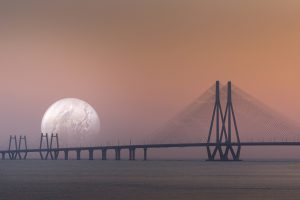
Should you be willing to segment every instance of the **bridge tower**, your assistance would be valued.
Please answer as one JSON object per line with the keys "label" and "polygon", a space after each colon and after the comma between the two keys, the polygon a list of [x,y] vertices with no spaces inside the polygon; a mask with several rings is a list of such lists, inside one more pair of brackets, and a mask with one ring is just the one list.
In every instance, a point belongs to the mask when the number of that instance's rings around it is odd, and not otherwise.
{"label": "bridge tower", "polygon": [[18,154],[19,159],[24,159],[24,161],[27,157],[28,152],[27,151],[28,147],[27,149],[27,140],[26,136],[21,136],[19,137],[18,150],[21,151],[19,150],[23,150],[25,151],[23,155],[20,153],[22,152],[18,152]]}
{"label": "bridge tower", "polygon": [[[228,82],[227,91],[227,102],[224,119],[223,120],[224,125],[223,128],[226,128],[226,124],[227,126],[227,130],[228,136],[226,142],[226,149],[224,155],[224,159],[227,160],[235,160],[235,161],[239,160],[240,156],[241,146],[239,134],[236,119],[232,101],[232,86],[230,81]],[[235,148],[232,144],[233,140],[236,143],[236,147]]]}
{"label": "bridge tower", "polygon": [[[223,153],[222,145],[223,135],[227,138],[226,132],[224,132],[224,130],[223,125],[224,127],[223,118],[224,118],[220,99],[220,82],[216,81],[215,102],[211,121],[208,138],[207,141],[207,148],[208,160],[210,161],[220,159],[218,160],[223,160],[224,156],[224,151]],[[215,139],[214,143],[212,140],[214,125],[215,127],[215,133],[214,135]]]}
{"label": "bridge tower", "polygon": [[57,133],[55,134],[52,133],[51,135],[50,146],[50,155],[52,160],[56,159],[54,160],[57,160],[58,159],[59,151],[58,152],[59,144],[58,135]]}
{"label": "bridge tower", "polygon": [[[221,104],[220,95],[220,83],[218,80],[216,83],[216,87],[215,102],[209,132],[207,142],[207,147],[208,161],[217,161],[215,160],[226,161],[232,160],[236,161],[239,160],[241,147],[239,135],[234,111],[232,102],[231,83],[232,82],[228,82],[227,97],[227,102],[226,106],[225,113],[223,113]],[[234,135],[236,138],[236,142],[237,150],[234,149],[232,139]],[[232,130],[232,124],[235,127]],[[213,136],[216,139],[213,142]]]}
{"label": "bridge tower", "polygon": [[16,135],[12,136],[13,135],[10,135],[9,146],[9,157],[11,160],[15,160],[17,158],[18,152],[17,152],[18,150],[17,139]]}
{"label": "bridge tower", "polygon": [[[40,144],[40,156],[42,160],[47,160],[48,158],[48,156],[50,152],[49,146],[49,142],[48,133],[41,133]],[[45,155],[44,155],[42,150],[44,149],[42,148],[46,149]],[[45,139],[45,143],[44,145],[44,141]]]}

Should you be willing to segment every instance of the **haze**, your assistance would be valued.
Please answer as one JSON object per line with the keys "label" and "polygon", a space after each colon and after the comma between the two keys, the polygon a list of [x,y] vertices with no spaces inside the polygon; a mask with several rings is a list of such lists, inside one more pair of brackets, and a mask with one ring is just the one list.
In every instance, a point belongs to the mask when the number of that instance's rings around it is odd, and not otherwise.
{"label": "haze", "polygon": [[201,1],[127,1],[75,2],[61,1],[57,2],[13,1],[0,3],[0,118],[1,148],[6,148],[9,134],[27,134],[32,142],[36,143],[39,139],[41,118],[48,107],[56,100],[67,97],[74,97],[85,100],[97,110],[101,120],[101,134],[100,143],[114,143],[118,140],[127,144],[131,138],[134,141],[143,141],[150,137],[149,134],[200,95],[218,79],[222,81],[232,80],[237,85],[264,102],[299,123],[300,111],[299,73],[300,31],[300,2],[291,0],[283,1],[266,0],[254,1],[219,1],[203,0]]}

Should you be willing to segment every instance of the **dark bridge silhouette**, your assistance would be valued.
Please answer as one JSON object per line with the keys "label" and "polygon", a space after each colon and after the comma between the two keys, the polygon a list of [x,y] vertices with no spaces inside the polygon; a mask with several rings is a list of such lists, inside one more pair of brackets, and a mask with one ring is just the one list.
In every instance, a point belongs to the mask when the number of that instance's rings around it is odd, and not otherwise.
{"label": "dark bridge silhouette", "polygon": [[[70,152],[76,152],[76,160],[82,159],[82,152],[87,151],[89,160],[95,160],[94,152],[101,151],[101,160],[107,160],[107,151],[115,151],[115,160],[121,160],[121,152],[126,151],[129,153],[129,160],[136,160],[136,150],[143,150],[143,159],[147,161],[147,153],[148,149],[161,148],[170,148],[201,147],[207,150],[207,160],[212,161],[236,161],[240,160],[242,147],[247,146],[300,146],[300,142],[290,140],[280,141],[275,141],[271,140],[267,141],[242,141],[240,137],[238,118],[236,112],[240,112],[235,107],[233,101],[248,98],[243,101],[244,107],[241,113],[245,115],[255,115],[253,121],[256,122],[255,118],[261,118],[258,120],[263,122],[263,126],[266,133],[270,132],[275,133],[275,130],[283,133],[288,132],[297,135],[298,129],[293,127],[289,121],[279,117],[274,117],[274,113],[267,108],[258,104],[246,94],[239,90],[239,95],[235,95],[232,90],[232,85],[229,81],[226,87],[221,87],[219,81],[217,81],[214,90],[212,110],[211,116],[206,116],[206,118],[211,120],[207,123],[208,131],[207,140],[202,142],[182,142],[142,144],[128,145],[117,145],[89,147],[71,147],[65,148],[59,146],[58,134],[51,134],[50,139],[47,133],[41,135],[39,148],[28,149],[26,136],[21,136],[18,140],[16,136],[10,136],[9,145],[9,149],[0,151],[3,159],[27,159],[28,153],[39,153],[42,160],[57,160],[60,154],[64,154],[64,159],[68,161]],[[171,130],[164,131],[169,135],[174,131],[181,130],[177,122],[181,120],[188,125],[191,121],[199,119],[198,110],[211,110],[211,106],[208,106],[207,101],[212,101],[211,96],[204,96],[201,100],[192,105],[184,112],[179,117],[180,120],[175,119],[176,123],[171,123]],[[226,96],[225,104],[221,99],[221,95]],[[253,123],[242,127],[248,127],[253,126]],[[200,101],[202,106],[195,107]],[[259,112],[254,110],[259,106]],[[254,101],[254,105],[250,103]]]}

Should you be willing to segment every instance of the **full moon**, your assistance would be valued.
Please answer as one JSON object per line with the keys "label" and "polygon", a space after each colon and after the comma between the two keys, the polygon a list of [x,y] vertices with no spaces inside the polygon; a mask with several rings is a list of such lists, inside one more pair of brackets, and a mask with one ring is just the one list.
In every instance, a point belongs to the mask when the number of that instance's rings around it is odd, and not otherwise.
{"label": "full moon", "polygon": [[93,107],[86,102],[79,99],[73,98],[66,98],[58,101],[51,105],[45,113],[43,117],[41,125],[41,129],[42,133],[47,133],[49,134],[54,133],[58,133],[60,143],[70,146],[75,145],[94,145],[97,138],[100,132],[100,121],[97,113]]}

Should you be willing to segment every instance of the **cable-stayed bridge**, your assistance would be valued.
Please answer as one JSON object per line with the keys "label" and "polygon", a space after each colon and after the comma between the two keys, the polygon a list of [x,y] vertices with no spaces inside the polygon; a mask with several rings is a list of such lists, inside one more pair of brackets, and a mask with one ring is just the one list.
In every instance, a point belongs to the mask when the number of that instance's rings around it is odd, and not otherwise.
{"label": "cable-stayed bridge", "polygon": [[59,147],[58,134],[41,134],[40,145],[38,148],[28,148],[26,137],[23,136],[19,138],[15,136],[10,136],[9,146],[8,150],[1,150],[2,159],[26,159],[28,153],[39,153],[41,159],[50,159],[55,160],[59,158],[58,156],[63,153],[65,161],[69,159],[69,152],[76,152],[76,160],[82,159],[82,152],[87,151],[89,160],[98,159],[93,155],[97,151],[101,151],[101,160],[107,160],[107,151],[114,151],[116,160],[121,160],[121,154],[124,150],[128,151],[130,160],[136,160],[136,150],[143,149],[143,159],[147,161],[147,155],[148,149],[161,148],[169,148],[200,147],[205,149],[207,153],[207,160],[213,161],[218,160],[223,161],[227,161],[231,160],[236,161],[240,160],[242,147],[247,146],[300,146],[300,142],[299,138],[300,128],[297,124],[271,109],[253,97],[229,82],[224,86],[217,81],[215,85],[211,87],[203,94],[176,116],[154,133],[155,137],[150,144],[111,145],[107,146],[81,147]]}
{"label": "cable-stayed bridge", "polygon": [[[233,84],[232,87],[232,101],[240,137],[242,141],[300,141],[300,127],[298,124],[269,107]],[[188,143],[196,141],[206,142],[209,131],[213,109],[215,104],[216,85],[213,85],[190,104],[161,127],[153,132],[154,137],[152,142],[157,143]],[[225,111],[227,100],[227,85],[220,85],[220,101],[222,109]]]}

